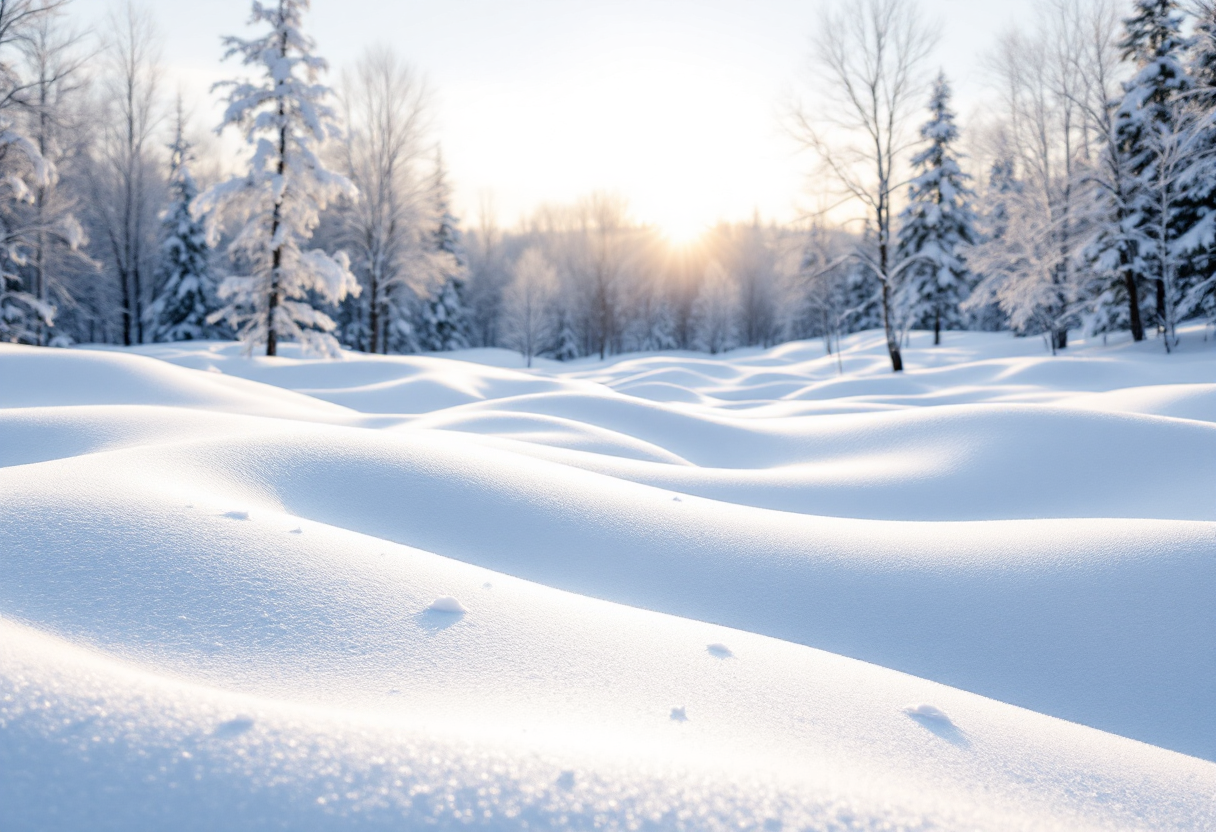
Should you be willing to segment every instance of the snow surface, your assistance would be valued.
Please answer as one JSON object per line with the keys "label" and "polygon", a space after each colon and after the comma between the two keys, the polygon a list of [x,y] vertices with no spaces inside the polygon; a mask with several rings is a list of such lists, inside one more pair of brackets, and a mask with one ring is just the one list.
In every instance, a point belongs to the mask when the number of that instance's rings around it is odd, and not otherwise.
{"label": "snow surface", "polygon": [[1216,344],[1192,328],[1172,357],[1155,344],[1078,344],[1052,359],[1037,339],[953,332],[934,350],[915,332],[903,376],[891,375],[875,333],[846,338],[842,369],[813,342],[715,356],[663,353],[522,369],[517,355],[485,349],[441,357],[245,358],[236,344],[172,344],[125,351],[0,349],[0,830],[413,828],[1192,829],[1216,827],[1216,353]]}

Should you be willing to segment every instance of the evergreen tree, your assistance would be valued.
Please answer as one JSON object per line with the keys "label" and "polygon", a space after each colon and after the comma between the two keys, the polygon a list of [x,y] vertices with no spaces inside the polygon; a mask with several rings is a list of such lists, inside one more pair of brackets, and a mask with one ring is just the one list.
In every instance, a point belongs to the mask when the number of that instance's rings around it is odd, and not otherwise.
{"label": "evergreen tree", "polygon": [[[1129,319],[1140,318],[1139,309],[1130,309],[1132,303],[1139,307],[1139,295],[1146,283],[1153,287],[1156,298],[1156,319],[1160,327],[1165,320],[1165,270],[1172,248],[1186,227],[1179,195],[1172,193],[1180,184],[1165,176],[1161,165],[1163,150],[1177,129],[1177,98],[1192,89],[1192,83],[1181,62],[1188,43],[1181,33],[1182,18],[1175,0],[1135,0],[1132,16],[1124,20],[1125,35],[1120,44],[1125,59],[1135,62],[1137,74],[1124,85],[1125,94],[1115,117],[1115,137],[1118,150],[1125,158],[1133,178],[1126,209],[1115,214],[1119,233],[1126,235],[1131,250],[1124,252]],[[1177,215],[1161,217],[1163,209]]]}
{"label": "evergreen tree", "polygon": [[199,190],[188,167],[193,160],[190,145],[185,138],[181,103],[179,98],[174,142],[170,146],[170,205],[163,215],[162,272],[162,289],[149,309],[147,316],[154,342],[209,339],[224,336],[223,330],[208,322],[208,317],[219,308],[209,262],[210,249],[204,224],[191,214],[190,207]]}
{"label": "evergreen tree", "polygon": [[423,306],[421,321],[420,344],[423,350],[436,352],[469,348],[467,328],[468,314],[463,295],[463,281],[450,276],[441,286],[437,294]]}
{"label": "evergreen tree", "polygon": [[559,361],[570,361],[580,357],[579,342],[569,312],[564,308],[559,308],[551,327],[552,331],[556,333],[553,346],[547,351],[552,358]]}
{"label": "evergreen tree", "polygon": [[468,265],[458,218],[452,214],[450,206],[450,191],[441,155],[436,159],[436,171],[432,187],[434,209],[437,222],[432,238],[433,253],[438,265],[441,280],[437,293],[422,308],[419,337],[421,347],[428,351],[448,351],[468,348],[470,344],[470,317],[464,295]]}
{"label": "evergreen tree", "polygon": [[902,289],[909,296],[909,311],[914,325],[932,324],[935,343],[939,345],[941,328],[961,329],[965,320],[960,305],[970,294],[974,279],[961,256],[961,249],[977,242],[976,217],[971,206],[972,194],[966,184],[968,176],[961,171],[952,148],[959,134],[950,105],[951,90],[943,73],[935,81],[929,107],[931,118],[921,128],[920,135],[929,145],[911,160],[918,174],[909,188],[909,203],[902,213],[896,256],[899,263],[917,259],[919,263],[909,263]]}
{"label": "evergreen tree", "polygon": [[1195,27],[1191,55],[1187,67],[1194,88],[1188,102],[1200,116],[1192,163],[1188,167],[1182,181],[1182,222],[1186,229],[1178,243],[1182,258],[1179,280],[1184,295],[1180,311],[1184,315],[1200,311],[1216,323],[1216,123],[1213,119],[1216,112],[1216,4],[1203,4]]}
{"label": "evergreen tree", "polygon": [[210,189],[198,199],[195,209],[219,222],[229,219],[241,224],[229,251],[234,261],[248,267],[248,275],[228,277],[221,286],[220,295],[229,305],[211,317],[239,328],[239,335],[249,348],[265,343],[266,355],[275,355],[279,339],[295,338],[307,349],[336,355],[339,343],[330,334],[336,323],[312,303],[314,296],[333,304],[360,291],[344,251],[332,256],[321,250],[302,250],[318,223],[320,211],[339,195],[355,196],[355,187],[344,177],[327,169],[317,153],[320,143],[338,135],[334,112],[324,101],[331,91],[316,80],[327,64],[313,53],[315,43],[301,31],[302,15],[310,6],[309,0],[280,0],[266,5],[254,0],[251,23],[267,23],[271,31],[257,39],[226,38],[227,54],[240,56],[246,65],[261,67],[262,78],[255,82],[228,82],[228,105],[221,127],[236,126],[254,149],[248,172]]}

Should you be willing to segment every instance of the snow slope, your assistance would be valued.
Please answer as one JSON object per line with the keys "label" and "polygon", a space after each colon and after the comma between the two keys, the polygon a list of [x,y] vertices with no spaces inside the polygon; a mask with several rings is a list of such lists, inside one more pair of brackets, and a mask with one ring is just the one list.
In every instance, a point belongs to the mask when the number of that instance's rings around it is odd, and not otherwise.
{"label": "snow slope", "polygon": [[1037,341],[950,332],[942,348],[908,350],[909,373],[891,376],[873,334],[854,336],[839,366],[811,342],[727,355],[659,354],[521,370],[510,353],[475,350],[457,357],[245,358],[233,344],[163,345],[128,351],[0,349],[0,829],[526,828],[1005,829],[1192,829],[1216,826],[1216,619],[1216,346],[1190,330],[1179,355],[1156,355],[1155,345],[1083,345],[1053,360]]}

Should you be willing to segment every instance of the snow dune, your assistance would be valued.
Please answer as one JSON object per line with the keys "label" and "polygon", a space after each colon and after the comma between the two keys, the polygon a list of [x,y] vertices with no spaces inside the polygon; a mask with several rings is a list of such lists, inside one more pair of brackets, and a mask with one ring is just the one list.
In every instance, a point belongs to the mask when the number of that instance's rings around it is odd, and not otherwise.
{"label": "snow dune", "polygon": [[657,354],[525,369],[501,350],[437,357],[245,358],[233,344],[167,345],[128,351],[0,349],[0,772],[0,829],[520,828],[1009,829],[1192,829],[1216,826],[1216,620],[1216,346],[1192,329],[1177,356],[1157,355],[1155,345],[1083,345],[1054,360],[1034,340],[951,332],[940,349],[912,347],[903,378],[885,372],[878,338],[854,335],[838,363],[810,342],[726,355]]}

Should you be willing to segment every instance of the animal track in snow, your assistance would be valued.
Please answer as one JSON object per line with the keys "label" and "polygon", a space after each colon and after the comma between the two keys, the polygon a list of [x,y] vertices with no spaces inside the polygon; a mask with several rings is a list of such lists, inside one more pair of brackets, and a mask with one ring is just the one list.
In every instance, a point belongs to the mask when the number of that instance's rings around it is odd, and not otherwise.
{"label": "animal track in snow", "polygon": [[707,646],[707,651],[711,655],[720,659],[724,659],[733,657],[733,652],[725,645],[721,643],[712,643]]}
{"label": "animal track in snow", "polygon": [[686,709],[685,705],[680,707],[675,707],[671,709],[670,719],[679,722],[684,722],[688,720],[686,713]]}

